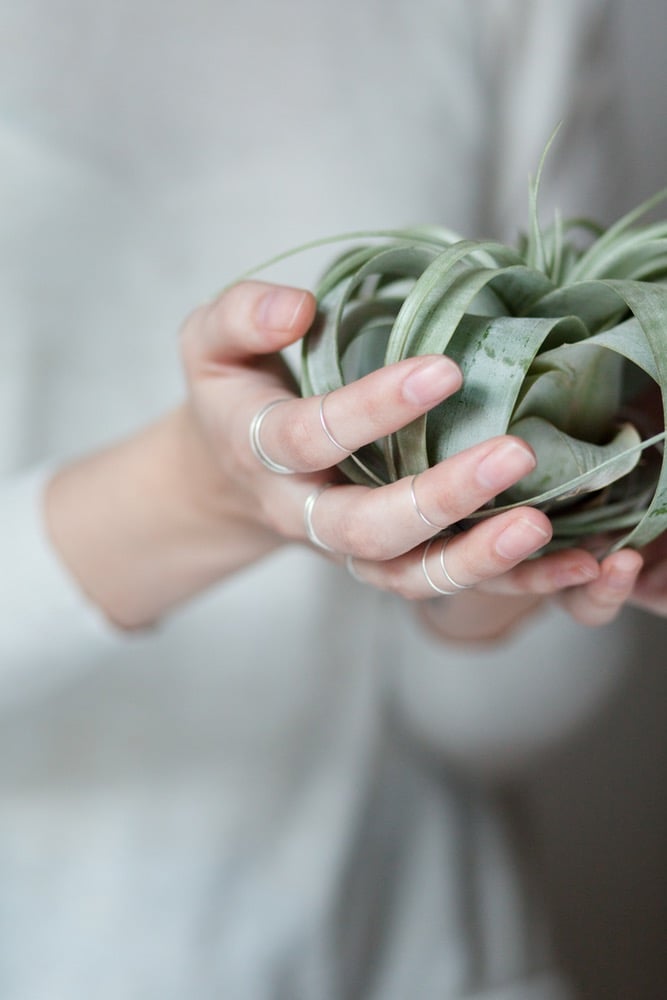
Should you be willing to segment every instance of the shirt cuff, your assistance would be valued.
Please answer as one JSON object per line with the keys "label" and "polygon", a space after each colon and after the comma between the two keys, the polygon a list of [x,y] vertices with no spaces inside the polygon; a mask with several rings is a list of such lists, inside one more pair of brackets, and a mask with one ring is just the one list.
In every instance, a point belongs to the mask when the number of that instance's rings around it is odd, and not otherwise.
{"label": "shirt cuff", "polygon": [[83,593],[59,559],[47,535],[43,512],[43,497],[45,486],[53,471],[50,467],[41,467],[0,482],[0,550],[2,554],[0,576],[0,703],[22,699],[37,691],[54,686],[62,679],[77,672],[109,651],[132,640],[113,627]]}

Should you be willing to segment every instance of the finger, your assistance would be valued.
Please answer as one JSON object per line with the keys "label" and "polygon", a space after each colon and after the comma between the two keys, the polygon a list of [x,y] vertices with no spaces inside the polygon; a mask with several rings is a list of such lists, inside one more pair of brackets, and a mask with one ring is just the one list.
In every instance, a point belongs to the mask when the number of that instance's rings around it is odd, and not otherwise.
{"label": "finger", "polygon": [[[408,552],[440,530],[463,519],[486,504],[499,492],[518,480],[535,466],[535,458],[531,450],[515,438],[505,436],[484,442],[444,461],[420,474],[417,479],[405,478],[389,485],[373,489],[347,486],[333,489],[322,495],[313,514],[317,534],[334,550],[367,560],[384,561]],[[549,522],[543,515],[532,512],[529,516],[530,523],[541,524],[545,532],[550,532]],[[485,537],[496,530],[496,525],[486,529],[483,521],[474,537]]]}
{"label": "finger", "polygon": [[[454,362],[440,355],[407,359],[375,371],[322,397],[289,400],[268,414],[262,425],[262,446],[275,462],[299,472],[312,472],[329,468],[340,462],[344,456],[403,427],[455,392],[461,385],[461,371]],[[256,406],[256,396],[251,402]]]}
{"label": "finger", "polygon": [[317,302],[312,294],[302,289],[276,285],[257,281],[245,281],[229,288],[210,303],[197,309],[186,321],[181,332],[184,361],[189,372],[228,363],[245,362],[258,356],[275,353],[302,336],[314,320]]}
{"label": "finger", "polygon": [[547,518],[538,510],[531,508],[520,508],[479,523],[469,530],[449,538],[436,538],[397,558],[383,562],[353,559],[352,568],[359,579],[384,590],[390,590],[409,600],[432,598],[440,593],[450,593],[478,585],[506,572],[522,560],[536,552],[548,542],[551,536],[551,529]]}
{"label": "finger", "polygon": [[[635,606],[662,616],[667,615],[667,559],[663,556],[662,560],[646,566],[640,574],[629,602]],[[660,546],[661,552],[664,548],[664,540],[660,539]]]}
{"label": "finger", "polygon": [[630,596],[642,566],[642,558],[636,551],[625,549],[613,554],[602,561],[598,578],[587,585],[564,591],[559,597],[559,602],[577,622],[589,626],[599,626],[611,622],[617,615]]}
{"label": "finger", "polygon": [[538,559],[523,562],[505,574],[488,582],[483,589],[501,596],[518,596],[531,594],[544,596],[556,593],[564,589],[590,583],[599,577],[600,569],[599,564],[592,554],[582,549],[568,549],[543,555]]}

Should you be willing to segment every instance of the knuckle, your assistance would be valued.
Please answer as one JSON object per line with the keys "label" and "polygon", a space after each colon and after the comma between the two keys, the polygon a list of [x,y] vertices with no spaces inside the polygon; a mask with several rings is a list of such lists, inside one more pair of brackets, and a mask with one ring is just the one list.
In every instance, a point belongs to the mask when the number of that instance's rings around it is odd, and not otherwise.
{"label": "knuckle", "polygon": [[[355,397],[355,406],[358,412],[358,419],[367,430],[367,436],[371,436],[382,429],[383,419],[383,409],[386,404],[386,397],[378,398],[376,394],[369,393]],[[336,410],[333,411],[332,418],[334,423],[340,422],[340,417]]]}
{"label": "knuckle", "polygon": [[317,450],[313,438],[312,428],[308,422],[301,408],[294,407],[294,414],[289,421],[285,420],[281,436],[288,451],[294,458],[294,464],[304,464],[308,467],[316,468],[322,463],[318,461]]}
{"label": "knuckle", "polygon": [[471,586],[498,575],[507,571],[507,565],[497,557],[481,560],[479,556],[475,559],[466,544],[460,544],[454,552],[448,546],[446,557],[446,565],[448,573],[465,587]]}
{"label": "knuckle", "polygon": [[343,551],[351,553],[355,558],[362,559],[368,559],[364,543],[365,539],[359,523],[359,519],[353,515],[349,515],[341,520],[339,528],[341,547]]}
{"label": "knuckle", "polygon": [[359,537],[357,543],[363,550],[364,558],[377,562],[382,562],[387,559],[386,545],[382,536],[378,535],[373,530],[369,533],[367,529],[365,536]]}
{"label": "knuckle", "polygon": [[385,582],[386,589],[402,597],[407,598],[410,593],[414,596],[414,591],[409,587],[405,572],[393,563],[388,563],[382,567],[382,571]]}
{"label": "knuckle", "polygon": [[381,567],[382,585],[382,589],[388,591],[404,600],[412,602],[417,600],[423,597],[412,578],[410,573],[406,571],[405,565],[401,563],[388,562]]}
{"label": "knuckle", "polygon": [[459,520],[470,512],[470,504],[466,505],[461,502],[461,498],[467,495],[465,491],[446,481],[439,486],[432,501],[435,512],[433,520],[446,526]]}
{"label": "knuckle", "polygon": [[383,560],[386,556],[381,539],[369,525],[367,518],[359,512],[349,514],[341,520],[340,529],[341,540],[344,551],[352,553],[355,557],[374,562]]}

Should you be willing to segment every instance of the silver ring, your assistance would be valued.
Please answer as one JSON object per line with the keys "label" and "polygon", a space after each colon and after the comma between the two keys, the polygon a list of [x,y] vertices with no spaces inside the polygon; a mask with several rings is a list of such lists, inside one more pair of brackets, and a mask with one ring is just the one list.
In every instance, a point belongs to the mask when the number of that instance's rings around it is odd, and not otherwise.
{"label": "silver ring", "polygon": [[445,550],[451,536],[446,536],[443,541],[439,557],[440,565],[444,576],[448,583],[457,591],[469,589],[474,586],[473,584],[463,585],[454,580],[448,571],[445,564]]}
{"label": "silver ring", "polygon": [[263,466],[272,472],[283,475],[294,474],[294,470],[288,467],[273,461],[266,453],[261,443],[260,438],[261,426],[266,416],[275,406],[288,400],[290,397],[282,397],[269,402],[264,406],[255,414],[250,423],[249,432],[250,446],[253,453]]}
{"label": "silver ring", "polygon": [[304,527],[308,538],[313,545],[325,551],[334,552],[333,548],[321,540],[314,529],[312,521],[315,504],[322,493],[336,483],[327,483],[313,490],[307,497],[304,505],[303,516]]}
{"label": "silver ring", "polygon": [[339,450],[347,455],[351,453],[349,449],[345,448],[334,436],[329,427],[324,414],[324,405],[325,401],[330,394],[330,391],[321,397],[319,408],[319,417],[322,428],[329,441]]}
{"label": "silver ring", "polygon": [[349,554],[345,558],[345,566],[347,571],[352,578],[359,583],[363,585],[365,582],[359,575],[355,567],[354,562],[354,557]]}
{"label": "silver ring", "polygon": [[419,505],[416,497],[415,488],[415,483],[418,477],[416,474],[411,480],[410,485],[410,494],[413,505],[417,513],[423,522],[428,526],[438,531],[442,530],[442,526],[434,523],[424,514]]}
{"label": "silver ring", "polygon": [[428,571],[426,563],[428,553],[432,544],[436,541],[438,536],[436,536],[428,541],[424,549],[421,562],[422,570],[424,576],[431,589],[440,595],[451,596],[462,590],[468,589],[474,585],[463,585],[456,582],[451,576],[445,567],[444,554],[446,546],[450,539],[447,536],[442,539],[442,545],[439,560],[444,576],[454,589],[450,590],[444,589],[438,586],[432,579]]}

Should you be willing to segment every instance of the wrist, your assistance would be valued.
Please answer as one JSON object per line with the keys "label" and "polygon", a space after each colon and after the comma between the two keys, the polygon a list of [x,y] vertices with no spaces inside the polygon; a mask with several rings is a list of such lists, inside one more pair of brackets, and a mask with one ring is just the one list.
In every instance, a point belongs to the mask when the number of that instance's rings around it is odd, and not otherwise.
{"label": "wrist", "polygon": [[59,470],[48,485],[45,498],[46,527],[56,551],[89,599],[99,606],[116,626],[129,629],[149,626],[165,614],[215,582],[265,554],[277,541],[232,509],[232,493],[202,439],[187,404],[127,440]]}

